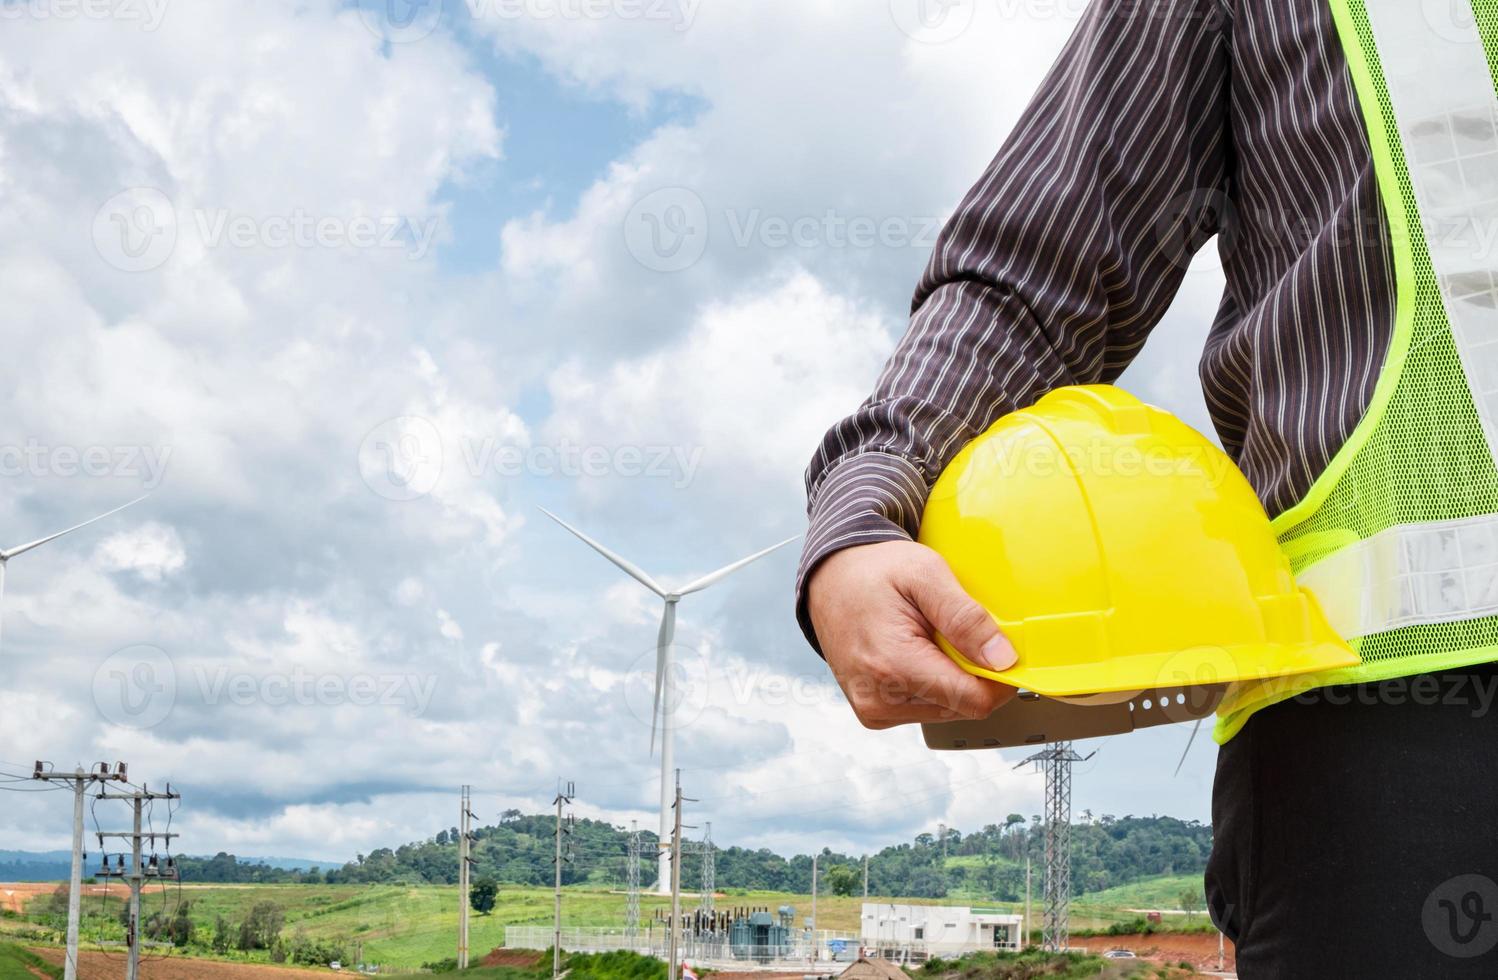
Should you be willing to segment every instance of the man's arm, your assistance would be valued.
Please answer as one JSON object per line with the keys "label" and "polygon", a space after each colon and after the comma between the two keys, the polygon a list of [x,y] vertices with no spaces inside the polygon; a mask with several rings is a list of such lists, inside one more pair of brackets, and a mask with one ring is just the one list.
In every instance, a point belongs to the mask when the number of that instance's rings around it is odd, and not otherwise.
{"label": "man's arm", "polygon": [[[914,299],[912,321],[867,403],[828,432],[806,474],[811,522],[797,583],[798,618],[809,641],[823,652],[862,720],[874,727],[932,719],[931,703],[948,713],[983,716],[1005,695],[973,687],[929,640],[937,628],[970,657],[1003,669],[1014,654],[934,555],[912,542],[930,486],[961,448],[1003,414],[1028,405],[1056,386],[1115,380],[1169,306],[1195,248],[1217,231],[1218,206],[1229,185],[1229,18],[1220,0],[1140,3],[1136,0],[1096,0],[1005,145],[943,231]],[[941,683],[933,696],[859,698],[849,687],[913,671]],[[962,625],[966,644],[948,631]]]}

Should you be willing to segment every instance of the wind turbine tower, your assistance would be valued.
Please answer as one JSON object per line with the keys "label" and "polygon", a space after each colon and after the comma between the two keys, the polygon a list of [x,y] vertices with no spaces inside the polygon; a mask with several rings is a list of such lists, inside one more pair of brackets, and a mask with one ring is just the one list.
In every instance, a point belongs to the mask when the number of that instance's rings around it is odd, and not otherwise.
{"label": "wind turbine tower", "polygon": [[663,601],[663,612],[658,635],[652,714],[651,751],[655,750],[657,730],[659,734],[661,764],[657,894],[670,895],[670,840],[673,830],[672,806],[674,801],[673,758],[675,700],[671,664],[677,605],[685,596],[708,588],[742,568],[798,539],[793,537],[746,557],[675,589],[667,589],[639,567],[542,507],[545,514],[649,590]]}

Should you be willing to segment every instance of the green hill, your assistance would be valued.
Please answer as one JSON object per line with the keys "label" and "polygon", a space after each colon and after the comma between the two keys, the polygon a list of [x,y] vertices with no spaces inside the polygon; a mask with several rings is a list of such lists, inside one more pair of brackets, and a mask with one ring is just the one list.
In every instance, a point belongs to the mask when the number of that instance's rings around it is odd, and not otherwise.
{"label": "green hill", "polygon": [[[941,839],[927,833],[869,855],[868,871],[871,893],[935,899],[951,897],[993,901],[1017,901],[1023,893],[1025,855],[1038,865],[1043,852],[1044,827],[1038,818],[1015,815],[967,834],[948,828]],[[1103,816],[1073,825],[1073,882],[1079,896],[1162,875],[1200,874],[1212,845],[1209,826],[1168,817]],[[299,871],[241,862],[226,853],[209,859],[185,858],[179,860],[186,881],[226,883],[303,883],[408,885],[456,883],[456,829],[441,829],[425,840],[374,850],[341,867],[322,871]],[[553,879],[553,817],[509,812],[499,824],[476,829],[475,875],[514,885],[549,885]],[[769,850],[727,846],[714,851],[717,887],[807,894],[811,892],[811,855],[784,856]],[[578,820],[569,838],[574,859],[563,868],[563,884],[617,889],[627,880],[628,832],[601,820]],[[819,857],[823,891],[862,889],[863,857],[824,850]],[[700,854],[690,851],[683,858],[683,881],[692,882],[700,878]],[[655,863],[647,858],[642,869],[644,885],[654,884]],[[656,836],[642,832],[641,852],[653,854]]]}

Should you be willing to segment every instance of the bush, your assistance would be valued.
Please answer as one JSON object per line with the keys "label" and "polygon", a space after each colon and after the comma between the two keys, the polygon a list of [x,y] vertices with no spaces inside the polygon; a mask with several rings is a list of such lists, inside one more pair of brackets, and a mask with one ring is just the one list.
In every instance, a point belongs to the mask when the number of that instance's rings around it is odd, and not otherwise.
{"label": "bush", "polygon": [[340,940],[321,940],[310,938],[304,933],[298,932],[290,941],[281,944],[282,958],[276,961],[312,966],[326,966],[334,961],[342,961],[347,959],[347,951],[345,943]]}
{"label": "bush", "polygon": [[572,955],[566,962],[571,980],[664,980],[667,972],[665,962],[630,951],[621,950],[604,953]]}

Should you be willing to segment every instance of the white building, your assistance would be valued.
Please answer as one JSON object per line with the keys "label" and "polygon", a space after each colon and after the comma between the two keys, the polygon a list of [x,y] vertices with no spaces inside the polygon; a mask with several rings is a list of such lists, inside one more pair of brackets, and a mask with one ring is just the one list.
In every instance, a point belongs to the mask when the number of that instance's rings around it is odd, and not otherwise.
{"label": "white building", "polygon": [[863,945],[871,950],[887,951],[896,959],[901,950],[932,955],[951,955],[980,950],[1020,950],[1024,917],[994,909],[878,903],[864,903],[862,907],[861,934]]}

